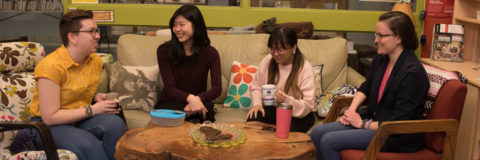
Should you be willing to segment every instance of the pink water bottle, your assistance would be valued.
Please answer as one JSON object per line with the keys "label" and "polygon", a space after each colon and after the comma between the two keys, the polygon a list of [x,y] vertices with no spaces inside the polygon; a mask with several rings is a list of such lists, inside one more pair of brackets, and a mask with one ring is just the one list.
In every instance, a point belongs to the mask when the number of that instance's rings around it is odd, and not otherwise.
{"label": "pink water bottle", "polygon": [[276,136],[279,138],[288,138],[291,124],[292,114],[292,110],[293,106],[286,103],[281,103],[277,105],[276,125]]}

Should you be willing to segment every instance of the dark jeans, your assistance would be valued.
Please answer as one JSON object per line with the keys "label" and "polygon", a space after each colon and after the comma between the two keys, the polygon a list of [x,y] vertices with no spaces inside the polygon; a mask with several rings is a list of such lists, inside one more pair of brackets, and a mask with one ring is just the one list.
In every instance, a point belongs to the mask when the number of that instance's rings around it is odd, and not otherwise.
{"label": "dark jeans", "polygon": [[320,125],[316,127],[312,130],[311,137],[317,151],[317,160],[341,160],[340,156],[339,151],[347,149],[366,150],[369,144],[375,133],[375,131],[363,129],[358,129],[351,126],[346,126],[337,121],[325,124]]}
{"label": "dark jeans", "polygon": [[[215,113],[214,108],[214,104],[211,102],[213,101],[208,101],[204,102],[204,106],[205,106],[208,112],[206,114],[206,119],[203,119],[203,114],[197,114],[186,117],[185,121],[188,121],[192,119],[199,119],[200,123],[202,123],[206,120],[208,120],[212,122],[215,122],[215,116],[214,118]],[[183,111],[187,104],[175,101],[164,102],[160,101],[155,107],[155,109],[166,109],[179,110]]]}
{"label": "dark jeans", "polygon": [[[117,142],[124,134],[127,130],[127,126],[119,116],[111,114],[100,114],[88,119],[77,122],[75,126],[69,125],[58,125],[49,127],[51,131],[57,149],[65,149],[75,153],[79,160],[114,160],[115,147]],[[33,144],[36,150],[43,150],[44,148],[39,133],[34,129],[27,129],[19,130],[12,143],[12,149],[15,145],[26,146],[30,146]],[[41,117],[32,117],[29,121],[42,121]],[[33,140],[29,138],[24,137],[33,137]]]}
{"label": "dark jeans", "polygon": [[[291,123],[290,132],[302,132],[306,133],[314,124],[315,123],[315,119],[313,113],[309,113],[308,115],[303,118],[298,118],[292,117]],[[272,124],[276,125],[276,107],[275,107],[268,106],[264,107],[265,112],[265,116],[264,118],[261,112],[257,112],[257,118],[253,117],[252,115],[252,119],[247,119],[247,121],[258,121],[270,124]]]}

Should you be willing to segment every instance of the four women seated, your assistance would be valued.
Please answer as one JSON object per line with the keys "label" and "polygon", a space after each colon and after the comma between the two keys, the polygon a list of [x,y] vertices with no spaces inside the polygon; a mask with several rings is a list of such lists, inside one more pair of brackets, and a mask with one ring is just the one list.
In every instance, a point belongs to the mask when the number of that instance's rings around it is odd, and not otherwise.
{"label": "four women seated", "polygon": [[[116,108],[115,102],[106,100],[103,93],[95,94],[103,65],[99,55],[93,54],[98,46],[99,32],[91,11],[75,10],[64,15],[60,22],[60,29],[63,45],[40,62],[35,69],[36,91],[31,104],[31,121],[42,121],[50,127],[57,148],[71,150],[80,160],[114,159],[115,144],[126,131],[126,124],[117,114],[121,110]],[[421,115],[429,87],[428,77],[425,70],[413,52],[418,46],[418,40],[412,22],[408,16],[400,12],[388,12],[381,16],[376,26],[375,41],[378,45],[378,55],[373,59],[371,71],[355,96],[352,104],[339,121],[315,127],[312,133],[312,139],[317,149],[317,159],[340,159],[338,150],[349,149],[365,150],[378,127],[380,123],[386,121],[423,119]],[[165,87],[160,94],[161,98],[155,108],[181,110],[187,113],[186,120],[194,119],[215,121],[215,113],[212,101],[221,95],[222,90],[220,57],[216,49],[211,46],[203,17],[199,9],[193,5],[184,5],[175,12],[169,23],[172,34],[171,40],[160,45],[157,50],[157,58],[162,79]],[[274,106],[264,106],[260,87],[265,84],[274,84],[278,90],[274,100],[278,103],[287,103],[293,105],[291,132],[306,132],[313,126],[315,119],[312,110],[314,106],[314,78],[312,65],[306,60],[297,44],[297,34],[292,28],[282,27],[273,31],[268,40],[269,53],[260,63],[251,88],[254,107],[248,112],[247,121],[259,121],[275,125],[276,111]],[[423,134],[390,135],[381,151],[413,152],[419,149],[423,141]],[[37,131],[33,129],[20,130],[11,147],[16,152],[27,150],[41,150],[43,146]],[[359,105],[367,99],[371,102],[369,106],[357,112]],[[210,71],[211,89],[207,90],[207,76]]]}

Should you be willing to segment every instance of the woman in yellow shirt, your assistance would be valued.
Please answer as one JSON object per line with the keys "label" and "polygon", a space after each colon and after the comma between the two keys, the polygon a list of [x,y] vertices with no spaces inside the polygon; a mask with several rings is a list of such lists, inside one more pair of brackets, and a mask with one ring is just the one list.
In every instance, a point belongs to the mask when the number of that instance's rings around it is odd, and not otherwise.
{"label": "woman in yellow shirt", "polygon": [[[55,51],[44,58],[35,68],[35,79],[37,82],[36,90],[30,107],[31,121],[42,121],[50,127],[55,144],[58,149],[65,149],[74,152],[80,160],[105,160],[107,159],[114,160],[115,144],[126,131],[126,125],[122,119],[115,114],[119,113],[120,109],[116,110],[116,102],[105,100],[105,94],[95,94],[99,82],[103,64],[101,59],[95,52],[98,46],[97,42],[100,37],[98,28],[94,20],[92,11],[78,10],[74,10],[64,15],[60,21],[60,32],[63,45]],[[25,129],[19,131],[12,144],[12,149],[16,152],[26,150],[42,150],[43,146],[39,135],[37,131],[33,129]],[[22,139],[28,140],[22,143]],[[95,104],[91,105],[93,100]]]}

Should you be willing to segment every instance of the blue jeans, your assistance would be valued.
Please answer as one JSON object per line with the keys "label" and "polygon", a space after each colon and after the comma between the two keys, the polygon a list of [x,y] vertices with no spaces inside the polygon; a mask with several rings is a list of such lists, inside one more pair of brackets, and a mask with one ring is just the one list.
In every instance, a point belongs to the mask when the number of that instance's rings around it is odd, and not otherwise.
{"label": "blue jeans", "polygon": [[338,122],[334,122],[320,125],[314,128],[311,133],[311,137],[317,151],[317,160],[341,160],[340,156],[339,151],[347,149],[366,150],[371,140],[375,133],[375,131],[363,129],[357,129],[351,126],[346,126],[337,121]]}
{"label": "blue jeans", "polygon": [[[119,116],[111,114],[100,114],[88,119],[77,122],[75,126],[69,125],[58,125],[49,127],[51,131],[57,149],[65,149],[75,153],[79,160],[115,160],[114,155],[117,141],[121,138],[127,130],[126,124],[124,122]],[[17,135],[27,133],[33,137],[33,143],[36,150],[43,150],[44,148],[39,133],[34,129],[23,129],[18,132]],[[40,117],[32,117],[29,121],[42,121]],[[27,141],[22,143],[27,143],[22,145],[28,145]],[[12,145],[17,142],[13,141]]]}

